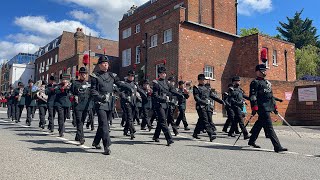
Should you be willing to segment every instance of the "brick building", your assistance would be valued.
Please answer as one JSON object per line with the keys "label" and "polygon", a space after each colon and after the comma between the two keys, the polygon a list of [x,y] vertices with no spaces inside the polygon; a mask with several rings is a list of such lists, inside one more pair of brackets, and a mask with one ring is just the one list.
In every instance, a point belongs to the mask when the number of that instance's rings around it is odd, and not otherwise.
{"label": "brick building", "polygon": [[[294,44],[257,34],[242,38],[237,35],[237,4],[236,0],[217,0],[213,1],[189,0],[151,0],[139,7],[133,6],[123,17],[119,24],[119,54],[122,61],[120,75],[124,77],[127,71],[135,66],[140,71],[146,72],[149,79],[153,79],[157,77],[157,67],[166,60],[166,64],[169,74],[185,81],[192,81],[195,85],[197,82],[197,74],[204,73],[214,89],[220,94],[225,90],[231,79],[234,75],[238,75],[242,77],[255,78],[254,68],[259,63],[260,51],[263,47],[268,49],[268,55],[269,79],[274,80],[287,82],[296,80],[295,49]],[[195,103],[192,97],[188,99],[187,108],[187,112],[195,112]],[[221,117],[222,113],[222,106],[216,105],[216,111]]]}
{"label": "brick building", "polygon": [[35,61],[35,80],[48,80],[51,74],[59,77],[60,74],[65,73],[70,74],[72,78],[76,78],[76,72],[83,66],[83,57],[85,54],[89,54],[89,49],[91,50],[90,57],[90,65],[86,65],[88,67],[90,66],[90,72],[92,72],[96,65],[99,57],[105,53],[111,61],[111,70],[117,73],[117,70],[119,70],[118,49],[118,42],[110,40],[89,36],[88,36],[83,33],[81,28],[77,28],[76,33],[68,32],[64,31],[61,36],[58,37],[37,51],[38,57]]}

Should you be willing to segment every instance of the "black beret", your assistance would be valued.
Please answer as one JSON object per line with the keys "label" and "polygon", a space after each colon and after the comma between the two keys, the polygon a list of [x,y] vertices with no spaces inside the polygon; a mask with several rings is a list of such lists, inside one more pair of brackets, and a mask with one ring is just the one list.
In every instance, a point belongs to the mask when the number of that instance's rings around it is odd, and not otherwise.
{"label": "black beret", "polygon": [[199,74],[198,76],[198,80],[205,80],[205,75],[203,74]]}
{"label": "black beret", "polygon": [[267,69],[265,64],[260,64],[256,66],[255,71],[265,71]]}

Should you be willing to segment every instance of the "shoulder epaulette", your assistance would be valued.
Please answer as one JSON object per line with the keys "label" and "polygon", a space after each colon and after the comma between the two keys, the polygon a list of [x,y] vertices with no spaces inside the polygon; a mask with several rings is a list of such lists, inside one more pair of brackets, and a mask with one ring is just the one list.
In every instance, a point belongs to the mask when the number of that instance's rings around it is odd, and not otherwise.
{"label": "shoulder epaulette", "polygon": [[97,75],[95,73],[91,73],[90,76],[94,78],[97,78]]}
{"label": "shoulder epaulette", "polygon": [[156,84],[158,84],[158,81],[156,80],[151,81]]}

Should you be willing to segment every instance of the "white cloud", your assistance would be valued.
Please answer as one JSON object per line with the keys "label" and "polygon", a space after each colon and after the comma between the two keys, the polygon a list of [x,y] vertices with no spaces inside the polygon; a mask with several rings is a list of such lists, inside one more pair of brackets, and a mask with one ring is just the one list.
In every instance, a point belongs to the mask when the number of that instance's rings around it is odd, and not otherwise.
{"label": "white cloud", "polygon": [[272,9],[272,0],[239,0],[238,8],[238,12],[239,14],[249,16],[256,12],[262,13],[266,12],[270,12]]}
{"label": "white cloud", "polygon": [[28,53],[33,53],[39,49],[39,46],[29,43],[14,43],[6,41],[0,41],[0,50],[1,48],[0,55],[0,60],[2,61],[5,59],[9,60],[19,53],[21,52]]}
{"label": "white cloud", "polygon": [[42,16],[25,16],[23,17],[17,17],[15,20],[15,24],[19,26],[24,30],[43,35],[51,36],[52,37],[56,37],[62,34],[62,31],[67,31],[74,32],[78,27],[82,27],[87,35],[88,34],[90,33],[94,36],[99,36],[98,32],[79,22],[78,21],[64,20],[58,22],[52,21],[48,21]]}
{"label": "white cloud", "polygon": [[53,40],[50,35],[50,37],[47,37],[49,36],[43,37],[31,34],[17,33],[19,34],[11,34],[7,36],[7,38],[14,41],[15,42],[26,43],[30,43],[35,44],[39,46],[41,46]]}
{"label": "white cloud", "polygon": [[84,21],[89,23],[93,23],[95,18],[95,15],[93,14],[87,13],[82,11],[74,10],[68,13],[74,18],[79,20],[80,21]]}
{"label": "white cloud", "polygon": [[[149,0],[94,0],[60,0],[60,2],[69,3],[73,5],[77,5],[81,7],[84,7],[88,9],[94,14],[96,27],[97,27],[104,37],[115,40],[119,39],[118,38],[118,23],[122,18],[123,14],[127,12],[132,5],[138,5],[138,6],[148,1]],[[85,21],[89,23],[91,22],[87,21]]]}

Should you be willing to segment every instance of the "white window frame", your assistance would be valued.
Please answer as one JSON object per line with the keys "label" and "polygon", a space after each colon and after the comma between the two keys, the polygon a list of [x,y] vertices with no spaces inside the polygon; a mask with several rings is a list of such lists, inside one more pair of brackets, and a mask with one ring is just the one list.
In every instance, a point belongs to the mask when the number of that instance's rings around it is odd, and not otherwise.
{"label": "white window frame", "polygon": [[145,20],[145,23],[147,23],[157,18],[157,16],[155,15]]}
{"label": "white window frame", "polygon": [[123,31],[122,35],[122,39],[125,39],[131,36],[131,28],[131,27],[124,30]]}
{"label": "white window frame", "polygon": [[137,23],[135,32],[136,34],[141,32],[141,26],[142,25],[138,24]]}
{"label": "white window frame", "polygon": [[141,60],[140,51],[140,46],[136,46],[136,53],[135,60],[135,64],[140,64]]}
{"label": "white window frame", "polygon": [[273,59],[273,64],[274,66],[278,66],[277,61],[277,50],[273,50],[273,57],[272,55]]}
{"label": "white window frame", "polygon": [[122,67],[127,67],[131,65],[131,48],[129,49],[123,50],[122,53]]}
{"label": "white window frame", "polygon": [[206,79],[209,79],[214,80],[215,79],[214,76],[214,67],[212,66],[206,65],[204,68],[204,74]]}
{"label": "white window frame", "polygon": [[172,42],[172,28],[168,29],[164,31],[164,37],[163,35],[164,39],[163,44],[167,43]]}
{"label": "white window frame", "polygon": [[182,2],[174,6],[174,9],[179,9],[177,8],[183,7],[184,3],[185,2]]}
{"label": "white window frame", "polygon": [[157,43],[158,38],[158,34],[154,34],[156,35],[152,35],[150,39],[151,40],[150,43],[150,48],[152,48],[157,47],[158,41]]}
{"label": "white window frame", "polygon": [[55,57],[55,63],[59,62],[58,61],[58,54],[56,54]]}

